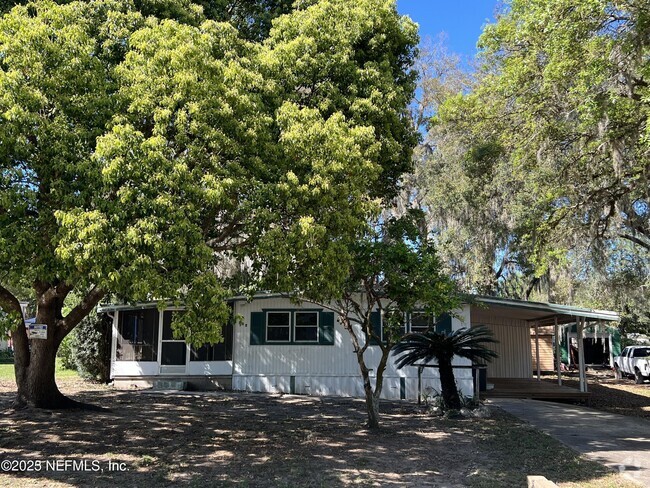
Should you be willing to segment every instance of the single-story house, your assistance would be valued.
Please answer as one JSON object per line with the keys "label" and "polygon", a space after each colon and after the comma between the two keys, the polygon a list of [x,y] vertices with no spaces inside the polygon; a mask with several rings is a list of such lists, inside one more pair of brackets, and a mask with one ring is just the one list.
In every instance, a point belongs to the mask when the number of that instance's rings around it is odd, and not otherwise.
{"label": "single-story house", "polygon": [[[180,309],[166,308],[160,313],[156,303],[100,306],[99,312],[108,313],[113,318],[110,374],[116,385],[144,387],[182,381],[192,388],[221,388],[249,391],[363,397],[363,386],[351,339],[334,312],[312,303],[296,304],[282,294],[257,294],[252,300],[237,296],[230,301],[234,316],[240,316],[242,320],[231,322],[224,330],[224,343],[207,345],[197,348],[173,337],[170,324],[173,316]],[[580,333],[589,322],[616,321],[620,318],[613,312],[489,297],[474,297],[471,302],[435,321],[437,328],[452,331],[465,327],[488,326],[499,342],[492,346],[500,356],[487,365],[487,384],[495,383],[500,379],[533,380],[533,357],[538,356],[530,336],[531,329],[550,325],[558,329],[577,323]],[[382,397],[389,399],[416,399],[418,395],[418,367],[408,367],[398,370],[392,357],[386,369]],[[456,378],[461,393],[471,396],[477,383],[472,378],[472,366],[468,360],[455,358]],[[422,331],[435,320],[420,312],[406,318],[404,327],[407,332]],[[439,374],[434,366],[421,370],[421,388],[440,391]],[[376,368],[381,354],[379,346],[371,345],[366,353],[369,367]],[[372,314],[376,330],[381,331],[381,314],[377,310]]]}

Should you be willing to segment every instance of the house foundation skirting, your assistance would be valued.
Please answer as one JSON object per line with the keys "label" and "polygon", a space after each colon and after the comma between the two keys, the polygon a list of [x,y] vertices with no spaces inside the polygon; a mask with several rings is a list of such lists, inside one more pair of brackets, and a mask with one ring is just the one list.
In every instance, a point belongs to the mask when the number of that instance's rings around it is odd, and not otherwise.
{"label": "house foundation skirting", "polygon": [[[232,389],[240,391],[295,394],[300,394],[318,396],[334,396],[364,398],[363,382],[360,375],[345,375],[341,376],[319,375],[258,375],[234,374],[232,378]],[[383,381],[382,398],[390,400],[417,400],[418,394],[418,380],[417,376],[400,377],[396,376],[386,376]],[[470,370],[456,370],[456,382],[460,392],[466,396],[473,396],[473,382]],[[422,378],[422,393],[431,397],[438,395],[441,389],[438,375],[434,377],[428,376]]]}
{"label": "house foundation skirting", "polygon": [[154,376],[117,376],[113,378],[114,382],[114,387],[120,389],[138,389],[153,388],[158,385],[167,383],[172,384],[181,382],[185,384],[185,389],[191,390],[202,391],[227,390],[232,389],[232,376],[228,375],[210,376],[162,375]]}

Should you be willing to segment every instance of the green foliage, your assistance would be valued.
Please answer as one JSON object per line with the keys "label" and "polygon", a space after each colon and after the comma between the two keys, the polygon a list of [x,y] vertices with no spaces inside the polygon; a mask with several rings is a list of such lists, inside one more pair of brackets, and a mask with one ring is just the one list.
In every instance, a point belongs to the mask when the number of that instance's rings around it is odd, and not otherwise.
{"label": "green foliage", "polygon": [[74,332],[64,338],[59,347],[57,352],[57,356],[60,360],[60,363],[63,369],[72,370],[76,370],[77,366],[75,360],[75,347],[74,349],[75,336]]}
{"label": "green foliage", "polygon": [[[199,0],[195,3],[202,5],[205,16],[210,19],[230,22],[237,30],[240,36],[251,41],[260,41],[268,37],[273,19],[283,14],[289,13],[293,10],[295,1],[291,0],[256,0],[252,1],[230,0]],[[309,4],[303,0],[302,5]]]}
{"label": "green foliage", "polygon": [[[453,126],[453,131],[467,131],[466,143],[468,160],[479,163],[480,147],[492,146],[492,171],[506,178],[488,189],[501,195],[507,190],[509,198],[504,209],[514,225],[521,246],[531,252],[539,274],[574,245],[576,237],[598,241],[612,238],[630,240],[642,253],[650,250],[648,219],[648,139],[645,131],[650,115],[647,55],[650,51],[647,8],[643,2],[538,0],[532,1],[514,1],[495,24],[487,26],[481,40],[487,70],[471,95],[450,100],[441,112],[441,119]],[[490,185],[490,180],[482,179],[480,186]],[[467,177],[476,177],[470,170]]]}
{"label": "green foliage", "polygon": [[[187,0],[180,1],[174,0],[133,0],[134,7],[144,16],[171,19],[184,23],[197,25],[202,21],[207,19],[231,23],[237,30],[240,36],[250,41],[261,41],[269,35],[273,19],[281,15],[289,13],[294,9],[293,0],[254,0],[250,1],[232,0],[198,0],[194,2]],[[1,0],[0,5],[0,13],[4,13],[17,5],[24,5],[30,3],[29,0]],[[57,0],[56,3],[61,4],[70,3],[70,0]],[[306,6],[306,1],[301,3]]]}
{"label": "green foliage", "polygon": [[86,317],[81,322],[73,331],[64,338],[57,352],[58,363],[63,370],[73,370],[78,372],[81,377],[91,380],[105,382],[109,380],[110,367],[111,323],[110,317],[93,312]]}
{"label": "green foliage", "polygon": [[[383,376],[391,349],[400,337],[406,314],[417,309],[436,315],[458,308],[462,302],[455,283],[443,272],[433,244],[429,241],[423,221],[423,212],[411,209],[400,218],[379,218],[366,227],[363,237],[350,246],[350,255],[346,261],[339,259],[340,264],[347,273],[347,277],[342,286],[330,287],[309,286],[304,280],[287,282],[295,289],[302,284],[303,288],[295,295],[330,306],[335,303],[343,325],[350,335],[363,378],[369,428],[379,428],[379,400],[383,386]],[[381,351],[375,374],[374,387],[371,383],[365,355],[370,345],[378,345]],[[383,337],[374,329],[372,316],[378,311],[383,315]]]}
{"label": "green foliage", "polygon": [[576,302],[591,308],[601,308],[617,310],[621,314],[620,331],[624,334],[633,333],[650,334],[650,311],[647,305],[650,299],[650,257],[637,253],[630,243],[622,242],[608,243],[607,249],[603,251],[605,258],[605,263],[594,263],[584,256],[587,252],[581,254],[573,252],[571,261],[576,264],[571,267],[572,275],[578,277],[573,279],[573,292]]}
{"label": "green foliage", "polygon": [[24,318],[15,312],[6,313],[0,310],[0,338],[6,339],[11,331],[16,329],[16,327],[23,323]]}
{"label": "green foliage", "polygon": [[495,352],[487,348],[486,344],[497,343],[490,329],[484,326],[469,328],[462,328],[449,333],[436,331],[431,329],[421,334],[410,334],[404,337],[393,349],[393,354],[399,356],[396,363],[398,368],[415,364],[427,364],[434,360],[438,362],[443,361],[449,362],[456,356],[470,360],[474,362],[478,360],[490,361],[498,356]]}
{"label": "green foliage", "polygon": [[110,369],[111,327],[112,322],[108,315],[92,313],[82,321],[79,325],[71,334],[71,345],[74,367],[79,373],[84,378],[105,383],[109,381]]}
{"label": "green foliage", "polygon": [[[381,197],[393,195],[398,178],[410,165],[411,150],[416,137],[403,115],[415,88],[410,66],[417,41],[416,25],[397,14],[393,1],[379,0],[299,2],[290,10],[286,2],[261,2],[248,8],[240,2],[232,24],[219,22],[218,11],[204,13],[186,0],[130,1],[95,0],[58,3],[46,1],[15,7],[0,18],[0,266],[9,272],[0,283],[36,283],[40,293],[55,291],[59,308],[71,287],[96,301],[102,291],[137,301],[181,297],[189,311],[175,319],[174,330],[196,344],[216,340],[227,317],[222,300],[228,286],[209,275],[230,259],[252,260],[253,275],[281,288],[286,274],[303,289],[333,288],[346,279],[350,243],[355,241]],[[53,333],[66,318],[49,325]],[[272,29],[267,33],[270,18],[277,16]],[[233,25],[250,29],[241,33]]]}
{"label": "green foliage", "polygon": [[14,359],[14,355],[12,350],[7,348],[8,349],[0,349],[0,364],[7,363],[13,363]]}
{"label": "green foliage", "polygon": [[430,224],[436,232],[438,249],[447,267],[465,290],[527,299],[534,298],[618,310],[625,314],[625,328],[637,330],[647,324],[648,274],[650,263],[650,201],[648,180],[650,139],[647,134],[650,105],[648,57],[650,50],[647,2],[542,0],[512,1],[481,36],[482,64],[465,90],[449,90],[463,77],[434,73],[421,83],[436,88],[439,98],[429,96],[428,111],[433,117],[417,159],[416,176],[422,202],[430,211]]}
{"label": "green foliage", "polygon": [[[404,216],[379,221],[352,247],[353,259],[345,286],[337,291],[336,299],[353,300],[360,290],[369,310],[377,306],[385,312],[385,320],[389,328],[399,329],[403,322],[404,314],[417,309],[423,310],[433,315],[439,315],[457,308],[462,303],[455,283],[444,273],[434,245],[429,239],[422,227],[423,213],[418,210],[410,210]],[[366,322],[362,317],[357,317],[362,322]],[[369,333],[373,332],[367,323]]]}

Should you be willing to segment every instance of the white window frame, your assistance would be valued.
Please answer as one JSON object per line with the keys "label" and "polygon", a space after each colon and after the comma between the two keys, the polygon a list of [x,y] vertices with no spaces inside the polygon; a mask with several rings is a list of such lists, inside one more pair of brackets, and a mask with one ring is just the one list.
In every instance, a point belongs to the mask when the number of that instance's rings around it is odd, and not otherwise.
{"label": "white window frame", "polygon": [[[265,314],[265,343],[289,344],[291,343],[292,335],[292,312],[287,310],[268,310]],[[288,327],[289,331],[288,340],[271,340],[268,335],[269,327],[274,327],[278,328],[283,327]],[[284,314],[288,315],[288,326],[280,325],[275,325],[269,326],[269,314]]]}
{"label": "white window frame", "polygon": [[[320,339],[320,314],[318,311],[310,310],[295,310],[293,313],[293,342],[298,343],[318,343]],[[317,332],[315,340],[299,340],[295,337],[297,336],[296,332],[298,328],[312,328],[316,326],[316,332]],[[316,325],[297,325],[296,314],[316,314]]]}
{"label": "white window frame", "polygon": [[411,333],[422,333],[426,331],[427,329],[421,331],[417,331],[417,332],[413,330],[412,317],[413,313],[420,314],[431,315],[432,319],[432,325],[436,324],[435,323],[435,315],[431,314],[426,314],[428,313],[424,310],[414,310],[413,312],[409,313],[408,322],[408,332]]}

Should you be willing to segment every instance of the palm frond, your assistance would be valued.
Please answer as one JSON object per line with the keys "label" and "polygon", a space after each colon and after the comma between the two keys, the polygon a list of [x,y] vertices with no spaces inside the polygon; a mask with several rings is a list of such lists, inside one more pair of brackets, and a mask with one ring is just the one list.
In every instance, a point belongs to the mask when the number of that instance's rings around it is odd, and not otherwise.
{"label": "palm frond", "polygon": [[499,356],[496,352],[488,348],[487,344],[496,343],[491,330],[483,325],[475,328],[464,328],[448,333],[429,330],[422,334],[407,334],[393,349],[393,354],[397,356],[396,365],[399,370],[403,367],[420,363],[425,364],[435,359],[439,362],[442,357],[450,360],[455,356],[466,358],[474,361],[479,360],[490,361]]}

